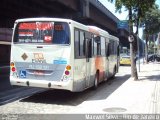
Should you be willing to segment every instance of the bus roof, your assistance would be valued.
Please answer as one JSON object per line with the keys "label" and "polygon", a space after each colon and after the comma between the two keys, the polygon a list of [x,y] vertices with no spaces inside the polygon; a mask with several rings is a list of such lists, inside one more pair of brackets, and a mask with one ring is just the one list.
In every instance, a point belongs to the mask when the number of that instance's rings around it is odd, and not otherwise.
{"label": "bus roof", "polygon": [[119,38],[112,35],[110,35],[110,39],[111,38],[119,42]]}
{"label": "bus roof", "polygon": [[95,32],[99,33],[101,35],[110,37],[108,35],[110,34],[106,31],[102,30],[102,29],[95,26],[88,26],[88,28],[92,30],[92,29],[96,31]]}
{"label": "bus roof", "polygon": [[71,22],[74,21],[70,19],[58,18],[51,18],[43,17],[45,18],[41,17],[43,18],[39,17],[41,18],[28,18],[18,19],[14,22],[20,22],[33,21],[58,21],[67,22]]}

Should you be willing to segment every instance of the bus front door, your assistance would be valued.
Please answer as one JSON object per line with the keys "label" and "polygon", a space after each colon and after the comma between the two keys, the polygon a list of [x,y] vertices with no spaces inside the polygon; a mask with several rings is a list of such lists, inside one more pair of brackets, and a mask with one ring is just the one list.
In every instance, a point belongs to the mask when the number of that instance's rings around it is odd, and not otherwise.
{"label": "bus front door", "polygon": [[91,68],[91,58],[90,60],[91,56],[91,40],[87,39],[85,41],[85,48],[86,62],[86,87],[89,87],[90,86],[90,82]]}

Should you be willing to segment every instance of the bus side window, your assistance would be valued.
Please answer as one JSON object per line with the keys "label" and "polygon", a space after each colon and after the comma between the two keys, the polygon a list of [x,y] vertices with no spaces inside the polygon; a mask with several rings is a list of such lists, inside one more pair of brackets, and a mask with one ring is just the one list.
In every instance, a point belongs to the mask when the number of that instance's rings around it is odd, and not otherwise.
{"label": "bus side window", "polygon": [[101,55],[101,45],[100,36],[99,38],[98,36],[99,40],[97,43],[97,55]]}
{"label": "bus side window", "polygon": [[91,39],[91,43],[92,45],[91,44],[92,50],[92,56],[94,56],[94,35],[92,34]]}
{"label": "bus side window", "polygon": [[104,56],[105,56],[105,38],[103,37],[101,37],[101,55]]}
{"label": "bus side window", "polygon": [[118,44],[117,49],[117,56],[120,56],[120,48]]}
{"label": "bus side window", "polygon": [[106,56],[109,57],[110,55],[110,43],[106,43]]}
{"label": "bus side window", "polygon": [[93,53],[92,55],[93,52],[92,51],[92,40],[90,38],[89,43],[89,58],[92,58]]}
{"label": "bus side window", "polygon": [[112,55],[115,55],[115,44],[113,40],[112,43]]}
{"label": "bus side window", "polygon": [[[85,49],[88,49],[84,51],[88,53],[84,54],[87,55],[88,58],[91,58],[92,56],[92,34],[88,32],[85,32]],[[86,47],[86,45],[87,45],[87,46]]]}
{"label": "bus side window", "polygon": [[85,39],[84,32],[82,31],[80,31],[80,56],[84,56],[85,54],[85,46],[84,48],[85,44]]}
{"label": "bus side window", "polygon": [[100,36],[95,36],[94,39],[94,45],[96,46],[94,50],[95,52],[96,50],[96,54],[93,55],[101,55],[101,45]]}
{"label": "bus side window", "polygon": [[110,40],[109,47],[109,55],[114,55],[115,53],[114,46],[114,42]]}
{"label": "bus side window", "polygon": [[97,43],[95,39],[95,35],[91,36],[93,37],[93,55],[97,56],[95,55],[97,55]]}
{"label": "bus side window", "polygon": [[75,58],[78,58],[80,54],[79,40],[79,31],[77,30],[75,30],[74,37],[75,42],[74,40],[75,48]]}

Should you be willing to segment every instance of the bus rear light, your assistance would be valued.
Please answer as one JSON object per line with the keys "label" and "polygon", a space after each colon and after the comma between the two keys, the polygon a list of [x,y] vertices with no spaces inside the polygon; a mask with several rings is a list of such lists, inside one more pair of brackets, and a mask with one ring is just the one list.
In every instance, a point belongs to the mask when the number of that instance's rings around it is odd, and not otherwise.
{"label": "bus rear light", "polygon": [[65,71],[65,75],[69,75],[69,71]]}
{"label": "bus rear light", "polygon": [[10,64],[11,67],[14,67],[15,64],[12,62]]}
{"label": "bus rear light", "polygon": [[69,65],[67,65],[66,68],[67,70],[71,70],[71,66]]}
{"label": "bus rear light", "polygon": [[17,71],[16,70],[15,66],[14,68],[13,66],[11,70],[13,71],[11,72],[13,72]]}

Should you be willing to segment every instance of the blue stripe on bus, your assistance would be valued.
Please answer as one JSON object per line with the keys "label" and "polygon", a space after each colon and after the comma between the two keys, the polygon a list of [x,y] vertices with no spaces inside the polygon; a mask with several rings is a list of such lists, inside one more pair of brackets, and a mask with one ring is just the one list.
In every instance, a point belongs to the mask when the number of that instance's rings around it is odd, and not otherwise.
{"label": "blue stripe on bus", "polygon": [[54,60],[53,63],[56,64],[67,64],[67,61],[65,60]]}

